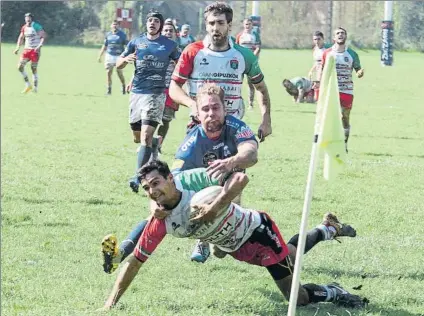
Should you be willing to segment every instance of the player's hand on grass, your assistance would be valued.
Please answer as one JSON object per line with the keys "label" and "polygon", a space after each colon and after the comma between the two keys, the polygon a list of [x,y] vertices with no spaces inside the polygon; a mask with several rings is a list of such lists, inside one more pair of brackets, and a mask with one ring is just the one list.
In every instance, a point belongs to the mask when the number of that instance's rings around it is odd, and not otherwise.
{"label": "player's hand on grass", "polygon": [[364,69],[360,69],[357,73],[357,77],[360,78],[362,78],[364,74]]}
{"label": "player's hand on grass", "polygon": [[270,118],[264,118],[261,124],[258,129],[258,137],[260,140],[260,142],[263,142],[267,136],[271,135],[272,133],[271,121]]}
{"label": "player's hand on grass", "polygon": [[131,54],[126,57],[125,56],[125,60],[128,64],[129,63],[136,61],[136,59],[137,57],[135,52]]}
{"label": "player's hand on grass", "polygon": [[99,55],[98,60],[98,62],[101,63],[101,57]]}
{"label": "player's hand on grass", "polygon": [[215,219],[217,214],[219,210],[214,209],[211,204],[203,204],[201,205],[194,205],[193,208],[198,211],[197,215],[194,217],[190,218],[190,221],[197,222],[211,222]]}
{"label": "player's hand on grass", "polygon": [[232,171],[235,167],[232,161],[232,159],[228,158],[226,159],[220,159],[210,162],[209,161],[209,165],[206,170],[206,171],[209,176],[209,177],[214,178],[220,181],[225,175]]}

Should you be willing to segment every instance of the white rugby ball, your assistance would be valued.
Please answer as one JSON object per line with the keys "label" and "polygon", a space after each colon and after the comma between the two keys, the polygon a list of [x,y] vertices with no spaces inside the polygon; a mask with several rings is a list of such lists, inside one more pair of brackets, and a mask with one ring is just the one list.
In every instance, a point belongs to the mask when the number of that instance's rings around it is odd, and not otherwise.
{"label": "white rugby ball", "polygon": [[223,187],[219,186],[210,186],[194,194],[194,195],[191,200],[190,205],[190,218],[196,217],[199,211],[193,208],[193,206],[197,205],[208,204],[212,203],[215,199],[221,192]]}

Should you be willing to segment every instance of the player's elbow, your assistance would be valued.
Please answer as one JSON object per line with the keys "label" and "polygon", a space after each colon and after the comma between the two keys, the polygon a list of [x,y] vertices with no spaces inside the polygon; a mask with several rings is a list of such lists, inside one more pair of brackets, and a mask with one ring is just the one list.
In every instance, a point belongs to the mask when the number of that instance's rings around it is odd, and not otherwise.
{"label": "player's elbow", "polygon": [[169,95],[171,99],[175,101],[176,100],[178,99],[178,88],[179,88],[177,83],[173,80],[171,80],[169,87]]}

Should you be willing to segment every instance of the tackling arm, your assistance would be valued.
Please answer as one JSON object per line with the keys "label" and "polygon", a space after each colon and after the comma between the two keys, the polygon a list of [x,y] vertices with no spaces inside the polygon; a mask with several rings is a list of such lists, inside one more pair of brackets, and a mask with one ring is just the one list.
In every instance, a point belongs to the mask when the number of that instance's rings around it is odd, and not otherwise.
{"label": "tackling arm", "polygon": [[239,144],[237,148],[238,153],[235,156],[228,158],[233,166],[233,168],[237,168],[244,169],[248,168],[254,165],[258,162],[258,146],[256,141],[251,140],[245,141]]}

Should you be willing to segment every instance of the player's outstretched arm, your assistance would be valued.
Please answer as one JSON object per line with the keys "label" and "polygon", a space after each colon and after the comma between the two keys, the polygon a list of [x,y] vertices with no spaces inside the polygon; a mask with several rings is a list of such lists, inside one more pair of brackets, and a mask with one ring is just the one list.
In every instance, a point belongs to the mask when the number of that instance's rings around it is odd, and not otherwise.
{"label": "player's outstretched arm", "polygon": [[264,80],[263,79],[260,83],[254,84],[255,88],[257,91],[257,98],[261,112],[262,117],[262,121],[259,127],[258,132],[258,136],[261,142],[265,140],[265,138],[272,133],[271,120],[271,116],[270,112],[271,104],[270,99],[269,92]]}
{"label": "player's outstretched arm", "polygon": [[125,263],[122,264],[122,269],[118,275],[112,290],[102,310],[108,310],[117,304],[120,298],[124,293],[127,289],[137,274],[139,270],[143,263],[137,259],[134,255],[130,255]]}
{"label": "player's outstretched arm", "polygon": [[252,140],[248,140],[241,143],[237,146],[237,150],[238,152],[235,156],[228,158],[231,159],[234,166],[234,168],[246,169],[254,165],[258,162],[258,146],[257,142]]}

